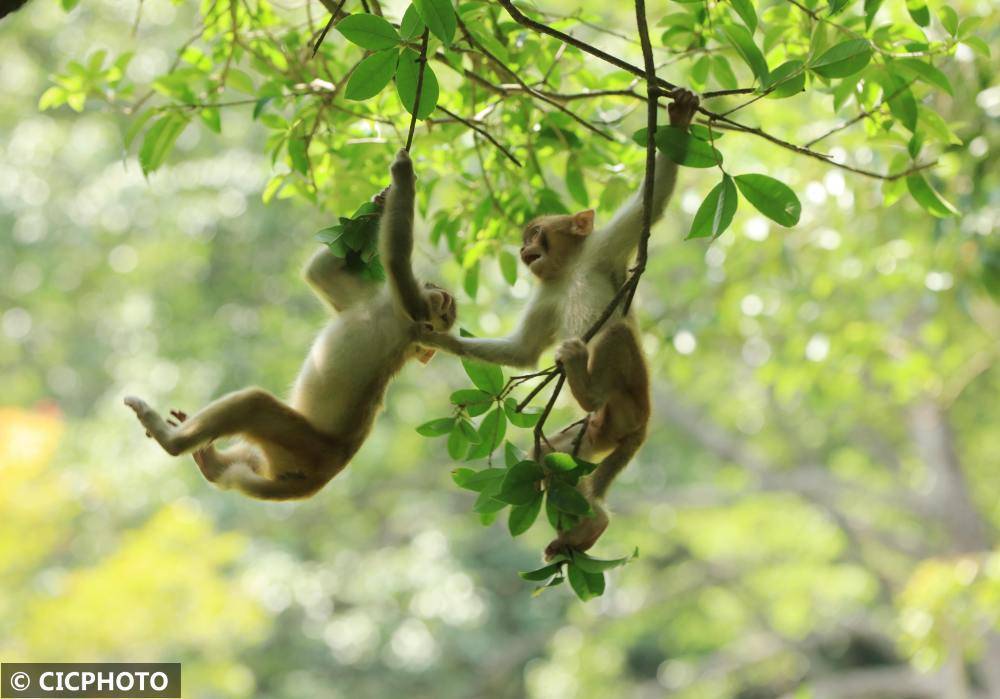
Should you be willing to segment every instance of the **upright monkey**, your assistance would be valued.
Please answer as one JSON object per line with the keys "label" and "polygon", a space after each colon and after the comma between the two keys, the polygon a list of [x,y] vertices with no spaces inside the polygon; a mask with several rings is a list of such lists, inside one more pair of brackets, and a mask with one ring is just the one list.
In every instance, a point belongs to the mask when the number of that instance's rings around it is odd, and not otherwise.
{"label": "upright monkey", "polygon": [[[411,267],[415,185],[413,167],[406,150],[400,150],[391,167],[392,184],[387,194],[379,232],[380,254],[388,275],[388,288],[363,279],[345,268],[344,262],[324,247],[315,254],[303,274],[318,296],[340,314],[318,335],[293,387],[287,405],[260,388],[248,388],[224,396],[190,417],[173,410],[174,420],[166,421],[138,397],[124,399],[151,436],[172,456],[192,452],[205,478],[223,488],[233,488],[253,498],[276,500],[305,498],[314,494],[345,467],[367,437],[391,377],[413,356],[426,363],[434,352],[417,342],[423,323],[445,332],[455,323],[456,309],[452,296],[436,285],[417,283]],[[216,451],[211,442],[224,436],[240,436],[240,441],[230,448]]]}
{"label": "upright monkey", "polygon": [[[587,550],[595,543],[610,522],[602,503],[610,484],[643,444],[650,412],[649,376],[632,315],[609,320],[588,344],[579,339],[600,316],[627,278],[628,263],[637,246],[642,230],[642,191],[625,203],[606,226],[594,232],[594,210],[569,215],[541,216],[524,228],[521,260],[540,281],[517,327],[509,337],[494,339],[463,338],[440,332],[426,331],[421,342],[459,355],[510,366],[533,367],[543,351],[559,338],[564,339],[555,356],[563,367],[571,391],[582,408],[591,413],[580,446],[580,456],[589,460],[607,455],[594,472],[580,486],[596,513],[569,531],[564,531],[545,549],[548,558],[565,549]],[[661,216],[675,185],[677,166],[659,152],[656,157],[652,215],[654,221]],[[686,129],[698,107],[698,98],[686,90],[677,90],[668,111],[672,126]],[[571,451],[578,431],[567,428],[548,441],[543,451]]]}

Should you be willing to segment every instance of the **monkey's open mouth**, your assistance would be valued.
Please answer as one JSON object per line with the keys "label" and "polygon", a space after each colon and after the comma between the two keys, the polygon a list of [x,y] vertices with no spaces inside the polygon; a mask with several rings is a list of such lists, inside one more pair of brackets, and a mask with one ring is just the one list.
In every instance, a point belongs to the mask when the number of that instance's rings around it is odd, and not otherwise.
{"label": "monkey's open mouth", "polygon": [[538,253],[522,253],[522,260],[525,265],[530,267],[535,260],[541,259],[542,255]]}

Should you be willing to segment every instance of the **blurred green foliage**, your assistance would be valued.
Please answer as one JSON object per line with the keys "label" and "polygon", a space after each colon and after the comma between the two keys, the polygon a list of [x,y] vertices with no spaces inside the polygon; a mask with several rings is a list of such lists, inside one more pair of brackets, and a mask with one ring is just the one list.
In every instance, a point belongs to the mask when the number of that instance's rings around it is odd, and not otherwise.
{"label": "blurred green foliage", "polygon": [[[146,0],[134,35],[136,5],[109,0],[73,5],[37,0],[0,23],[0,383],[4,390],[0,415],[0,658],[7,660],[181,660],[191,697],[413,696],[442,697],[682,697],[994,696],[1000,693],[997,594],[998,337],[1000,84],[988,52],[1000,30],[993,4],[830,3],[838,19],[876,32],[882,17],[933,37],[966,34],[940,68],[953,92],[920,86],[912,105],[932,138],[914,145],[905,105],[857,122],[822,145],[860,167],[899,171],[925,146],[939,158],[931,179],[962,216],[934,219],[908,196],[905,179],[885,186],[742,134],[727,133],[718,145],[732,174],[765,172],[792,187],[801,202],[801,220],[789,230],[742,206],[722,238],[681,242],[719,175],[685,168],[670,210],[655,232],[637,307],[656,381],[651,438],[610,495],[616,517],[594,555],[608,558],[639,547],[642,557],[608,574],[607,592],[587,605],[557,593],[538,597],[510,571],[535,569],[549,532],[539,523],[512,542],[503,523],[479,528],[468,516],[474,497],[454,487],[446,440],[425,440],[414,428],[450,411],[449,395],[469,387],[458,362],[441,355],[427,368],[409,367],[393,385],[375,431],[350,468],[312,501],[278,506],[211,490],[189,460],[170,460],[147,442],[119,399],[134,391],[164,407],[195,408],[224,391],[254,383],[282,393],[324,315],[296,275],[318,231],[348,214],[384,186],[389,160],[410,119],[391,89],[357,105],[282,93],[260,104],[267,86],[253,65],[231,64],[220,99],[245,104],[180,112],[202,126],[166,124],[148,147],[149,122],[122,112],[165,72],[198,23],[198,7]],[[596,205],[604,218],[640,181],[642,151],[627,140],[644,123],[634,100],[611,98],[578,106],[589,119],[622,138],[611,144],[552,107],[510,95],[490,132],[526,161],[523,169],[452,120],[421,123],[413,151],[421,181],[419,262],[460,296],[460,322],[476,334],[494,335],[512,326],[529,281],[511,262],[520,223],[541,208]],[[311,63],[309,40],[328,18],[318,7],[277,7],[253,40],[266,61],[334,85],[363,53],[332,31]],[[747,108],[755,124],[798,144],[856,117],[860,102],[814,89]],[[690,53],[686,19],[658,38],[662,77],[703,90],[743,85],[751,74],[738,49]],[[631,6],[551,1],[546,20],[637,62]],[[629,89],[632,77],[596,69],[593,59],[571,50],[552,75],[590,89]],[[756,36],[796,15],[776,1],[763,8],[735,2],[726,27],[738,21]],[[558,45],[525,33],[504,58],[543,71]],[[226,62],[225,22],[210,52],[182,52],[182,64],[216,79]],[[457,73],[437,63],[442,105],[464,99]],[[324,125],[296,167],[302,115]],[[55,87],[73,60],[85,69],[59,107]],[[298,45],[269,41],[272,27],[300,26]],[[785,58],[780,40],[766,48],[770,76]],[[579,410],[562,399],[552,424],[576,420]],[[465,119],[491,101],[484,88],[460,113]],[[184,100],[169,79],[155,99]],[[401,17],[406,3],[383,3],[388,19]],[[480,33],[482,44],[507,51],[496,36]]]}

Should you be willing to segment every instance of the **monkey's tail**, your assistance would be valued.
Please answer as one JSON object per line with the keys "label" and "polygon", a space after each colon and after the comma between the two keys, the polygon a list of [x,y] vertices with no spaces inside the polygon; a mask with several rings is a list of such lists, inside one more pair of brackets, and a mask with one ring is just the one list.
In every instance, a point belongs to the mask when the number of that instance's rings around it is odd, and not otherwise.
{"label": "monkey's tail", "polygon": [[645,426],[623,438],[614,449],[598,466],[590,476],[590,486],[592,495],[597,498],[603,500],[610,485],[617,476],[628,464],[636,454],[645,440],[646,430]]}

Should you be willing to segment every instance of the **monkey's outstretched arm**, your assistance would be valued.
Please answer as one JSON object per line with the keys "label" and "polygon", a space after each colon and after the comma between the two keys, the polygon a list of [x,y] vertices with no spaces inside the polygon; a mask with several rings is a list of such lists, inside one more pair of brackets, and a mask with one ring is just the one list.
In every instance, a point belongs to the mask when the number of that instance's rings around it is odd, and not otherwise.
{"label": "monkey's outstretched arm", "polygon": [[422,345],[438,348],[453,354],[505,366],[530,368],[536,365],[541,354],[554,341],[556,329],[556,316],[541,306],[533,305],[528,307],[517,329],[507,337],[499,338],[467,338],[439,332],[422,331],[419,341]]}
{"label": "monkey's outstretched arm", "polygon": [[425,320],[429,315],[426,300],[412,271],[411,259],[413,246],[413,233],[415,186],[413,167],[408,154],[405,150],[399,150],[391,167],[392,185],[386,197],[385,209],[381,219],[379,238],[380,252],[394,298],[399,306],[415,321]]}
{"label": "monkey's outstretched arm", "polygon": [[[617,267],[626,262],[638,245],[642,231],[642,212],[643,190],[641,189],[622,206],[609,223],[593,233],[587,247],[589,259],[593,264]],[[662,215],[675,187],[678,166],[661,152],[656,153],[652,208],[652,223],[656,222]],[[698,104],[698,97],[687,91],[679,91],[670,107],[671,125],[677,128],[686,129]]]}

